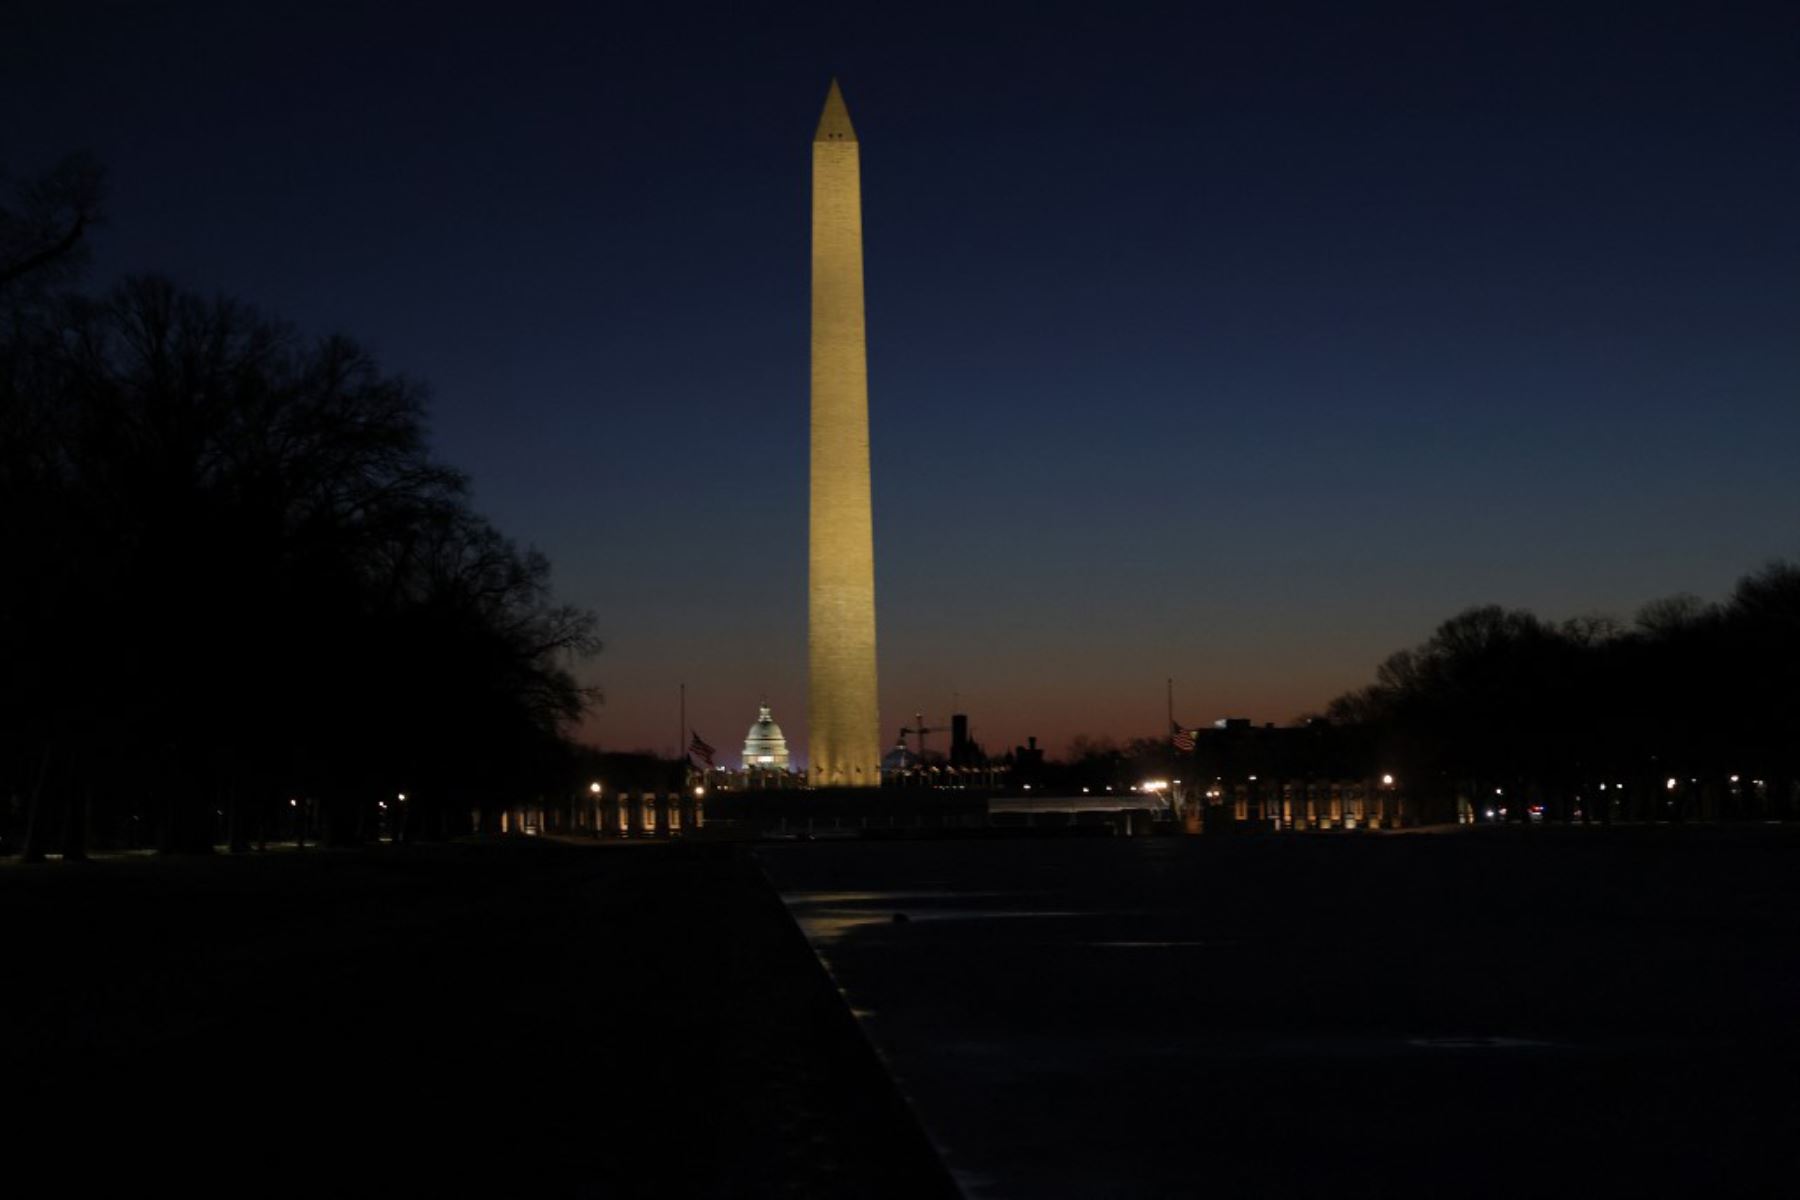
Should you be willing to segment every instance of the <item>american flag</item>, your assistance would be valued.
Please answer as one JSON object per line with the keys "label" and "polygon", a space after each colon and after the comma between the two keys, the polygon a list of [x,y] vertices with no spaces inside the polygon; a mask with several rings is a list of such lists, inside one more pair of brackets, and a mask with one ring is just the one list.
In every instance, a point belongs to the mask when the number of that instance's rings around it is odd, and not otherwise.
{"label": "american flag", "polygon": [[1171,722],[1171,740],[1175,749],[1185,752],[1194,750],[1196,746],[1195,739],[1192,732],[1185,730],[1178,725]]}
{"label": "american flag", "polygon": [[703,741],[695,731],[692,736],[692,740],[687,752],[702,760],[709,768],[713,766],[715,752],[714,748]]}

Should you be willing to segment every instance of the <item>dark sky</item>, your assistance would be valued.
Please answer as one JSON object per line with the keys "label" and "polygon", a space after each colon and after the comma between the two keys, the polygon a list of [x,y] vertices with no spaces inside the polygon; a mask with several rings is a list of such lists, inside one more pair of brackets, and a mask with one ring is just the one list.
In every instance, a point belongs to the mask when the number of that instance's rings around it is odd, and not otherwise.
{"label": "dark sky", "polygon": [[477,504],[510,534],[549,553],[563,597],[598,610],[608,649],[588,670],[609,695],[587,732],[610,748],[672,745],[682,680],[693,727],[733,756],[763,694],[803,750],[809,137],[831,73],[840,74],[863,150],[883,734],[961,703],[992,750],[1024,739],[1157,732],[1171,675],[1181,720],[1288,720],[1369,679],[1378,661],[1466,605],[1496,601],[1559,618],[1688,591],[1715,598],[1768,557],[1800,555],[1800,7],[1790,3],[762,5],[120,4],[0,2],[0,163],[23,172],[85,147],[110,169],[110,223],[97,235],[94,284],[145,269],[248,299],[310,331],[345,330],[435,389],[434,445],[475,479]]}

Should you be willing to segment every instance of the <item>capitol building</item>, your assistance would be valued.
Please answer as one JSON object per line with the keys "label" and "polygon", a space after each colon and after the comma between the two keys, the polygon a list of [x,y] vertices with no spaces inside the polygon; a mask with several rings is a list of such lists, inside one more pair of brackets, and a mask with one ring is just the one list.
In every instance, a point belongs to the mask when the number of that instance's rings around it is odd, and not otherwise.
{"label": "capitol building", "polygon": [[785,738],[779,726],[772,717],[769,704],[760,705],[759,716],[749,729],[743,748],[742,766],[745,771],[758,770],[788,771],[789,767],[789,754]]}

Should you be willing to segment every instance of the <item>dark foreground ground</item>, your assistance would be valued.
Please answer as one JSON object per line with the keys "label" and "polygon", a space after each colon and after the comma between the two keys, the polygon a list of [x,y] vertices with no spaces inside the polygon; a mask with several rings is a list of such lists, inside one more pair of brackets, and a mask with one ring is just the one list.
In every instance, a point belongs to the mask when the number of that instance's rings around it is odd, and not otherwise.
{"label": "dark foreground ground", "polygon": [[[952,1188],[913,1116],[914,1109],[972,1197],[1793,1195],[1800,1190],[1800,841],[1790,832],[1697,829],[1430,836],[914,841],[744,846],[503,842],[0,869],[0,1189],[26,1197],[57,1190],[223,1195],[941,1196]],[[785,890],[863,1022],[856,1023],[763,877]],[[901,1101],[869,1037],[915,1106]]]}
{"label": "dark foreground ground", "polygon": [[122,1189],[181,1195],[632,1195],[928,1197],[951,1194],[949,1182],[805,943],[738,847],[719,845],[573,845],[518,840],[184,861],[143,859],[0,870],[0,1176],[11,1194]]}
{"label": "dark foreground ground", "polygon": [[1487,830],[1461,834],[817,844],[758,849],[971,1198],[1103,1197],[1800,1196],[1800,836],[1780,829],[1653,828],[1632,830]]}

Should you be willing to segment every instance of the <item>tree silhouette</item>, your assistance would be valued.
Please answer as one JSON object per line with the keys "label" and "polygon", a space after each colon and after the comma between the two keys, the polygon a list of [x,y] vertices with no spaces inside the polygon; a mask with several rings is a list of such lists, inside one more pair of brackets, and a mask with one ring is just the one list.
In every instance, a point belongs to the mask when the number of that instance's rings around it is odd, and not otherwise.
{"label": "tree silhouette", "polygon": [[380,369],[365,351],[343,337],[312,341],[232,300],[197,298],[158,278],[138,278],[102,298],[14,304],[0,354],[0,553],[17,584],[0,597],[0,718],[11,732],[0,781],[26,798],[25,854],[42,856],[51,824],[62,829],[65,853],[78,854],[90,823],[148,822],[166,850],[207,849],[223,831],[237,849],[269,830],[292,797],[312,799],[330,841],[352,842],[370,834],[377,806],[406,792],[405,834],[443,833],[452,807],[537,787],[560,753],[560,730],[586,703],[565,660],[597,650],[591,615],[549,603],[547,561],[515,547],[467,508],[464,478],[432,460],[425,449],[423,388]]}
{"label": "tree silhouette", "polygon": [[56,287],[66,284],[85,262],[86,234],[100,220],[104,177],[97,164],[85,155],[70,155],[41,176],[15,180],[0,172],[0,299],[15,305],[25,298],[40,298]]}
{"label": "tree silhouette", "polygon": [[1427,643],[1388,657],[1372,685],[1332,702],[1332,720],[1363,732],[1382,762],[1396,764],[1415,786],[1436,794],[1440,815],[1457,796],[1474,802],[1498,793],[1510,819],[1523,820],[1534,805],[1549,819],[1675,819],[1791,815],[1794,805],[1795,757],[1800,744],[1800,567],[1778,561],[1739,581],[1729,601],[1719,606],[1681,595],[1645,604],[1631,627],[1596,615],[1553,625],[1526,612],[1492,607],[1470,609],[1439,626]]}

